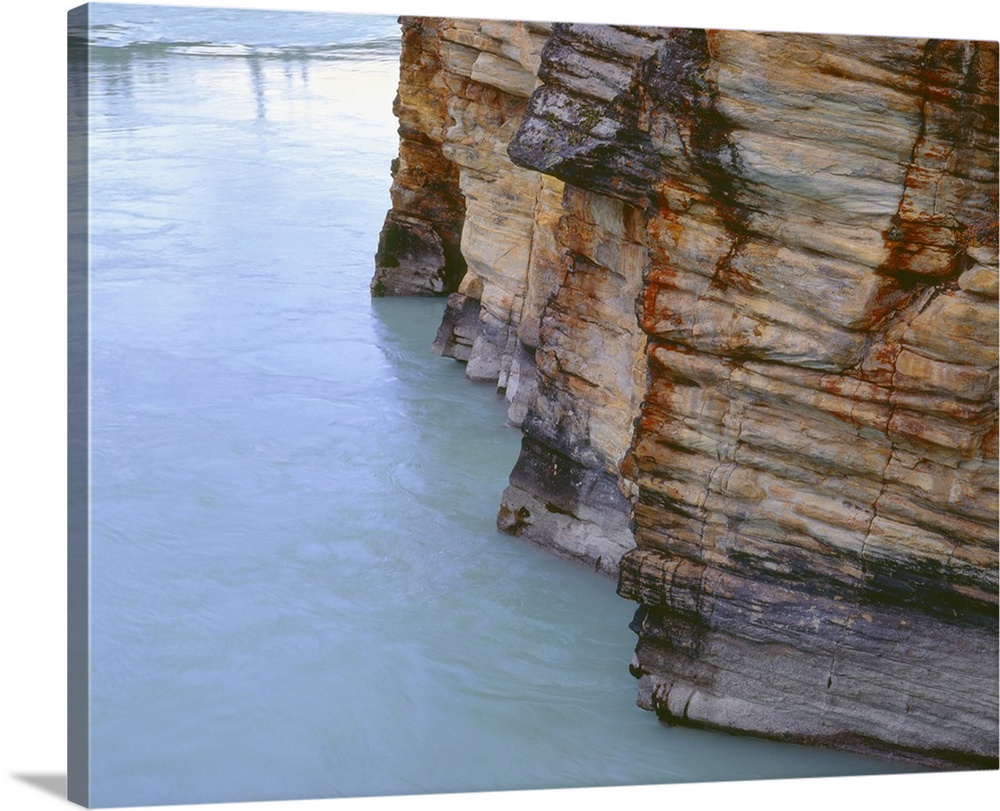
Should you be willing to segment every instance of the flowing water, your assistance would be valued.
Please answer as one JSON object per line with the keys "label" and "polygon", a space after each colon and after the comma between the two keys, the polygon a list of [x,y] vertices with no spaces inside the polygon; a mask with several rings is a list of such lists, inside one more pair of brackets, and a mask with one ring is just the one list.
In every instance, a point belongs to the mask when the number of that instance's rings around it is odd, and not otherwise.
{"label": "flowing water", "polygon": [[901,771],[878,760],[668,726],[635,707],[636,684],[627,671],[634,639],[627,626],[635,606],[616,596],[613,581],[494,530],[496,509],[520,443],[493,388],[467,382],[460,365],[428,353],[443,306],[439,300],[371,300],[368,289],[397,140],[391,109],[397,75],[400,30],[393,18],[92,4],[90,41],[91,481],[91,791],[98,806],[630,784]]}

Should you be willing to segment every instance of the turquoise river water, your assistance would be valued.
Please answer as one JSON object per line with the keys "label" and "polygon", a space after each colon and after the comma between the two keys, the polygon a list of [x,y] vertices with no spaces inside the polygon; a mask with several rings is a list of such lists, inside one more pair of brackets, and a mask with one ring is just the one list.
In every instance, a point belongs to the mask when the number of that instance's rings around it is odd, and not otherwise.
{"label": "turquoise river water", "polygon": [[91,507],[91,785],[93,805],[116,806],[900,772],[879,760],[669,726],[635,707],[636,684],[627,668],[635,638],[627,627],[635,606],[617,597],[613,581],[494,530],[496,510],[520,442],[493,387],[468,383],[460,365],[428,353],[443,306],[439,300],[371,300],[368,288],[397,142],[391,108],[397,76],[400,29],[393,18],[95,4],[90,19]]}

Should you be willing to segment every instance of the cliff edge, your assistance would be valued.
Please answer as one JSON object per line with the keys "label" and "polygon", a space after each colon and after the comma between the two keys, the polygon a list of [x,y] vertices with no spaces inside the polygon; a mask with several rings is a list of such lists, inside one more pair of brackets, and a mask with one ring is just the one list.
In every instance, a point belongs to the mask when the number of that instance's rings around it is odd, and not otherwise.
{"label": "cliff edge", "polygon": [[466,362],[470,378],[497,382],[525,439],[497,518],[500,527],[619,577],[618,593],[639,605],[632,627],[639,639],[630,671],[639,679],[639,703],[663,719],[946,766],[996,767],[998,735],[998,490],[997,43],[414,18],[400,18],[404,30],[398,114],[402,141],[372,289],[377,294],[451,294],[434,350]]}

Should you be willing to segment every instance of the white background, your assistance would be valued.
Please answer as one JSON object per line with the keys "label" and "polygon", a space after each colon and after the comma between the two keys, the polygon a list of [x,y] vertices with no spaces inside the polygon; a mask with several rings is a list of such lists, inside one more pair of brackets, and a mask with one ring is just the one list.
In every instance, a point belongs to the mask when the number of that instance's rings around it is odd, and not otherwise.
{"label": "white background", "polygon": [[[65,21],[72,2],[20,0],[7,6],[2,34],[2,160],[3,170],[2,287],[0,325],[2,389],[2,563],[0,567],[3,629],[0,680],[0,810],[29,811],[66,807],[65,801],[37,784],[50,786],[66,773],[65,466]],[[427,13],[451,16],[657,24],[679,26],[990,39],[998,39],[998,14],[994,0],[943,0],[889,4],[875,0],[834,0],[822,4],[731,0],[683,3],[640,0],[622,3],[560,0],[372,0],[369,6],[358,0],[204,0],[174,0],[173,4],[385,13]],[[762,782],[614,789],[186,806],[174,809],[258,809],[268,811],[501,808],[538,809],[570,803],[579,807],[750,808],[871,809],[882,805],[908,809],[938,809],[999,796],[1000,772]]]}

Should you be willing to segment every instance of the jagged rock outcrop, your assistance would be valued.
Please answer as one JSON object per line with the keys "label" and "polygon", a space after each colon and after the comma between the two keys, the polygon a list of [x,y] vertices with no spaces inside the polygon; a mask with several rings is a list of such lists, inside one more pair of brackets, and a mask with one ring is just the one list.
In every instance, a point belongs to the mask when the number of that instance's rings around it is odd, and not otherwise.
{"label": "jagged rock outcrop", "polygon": [[453,125],[440,142],[466,202],[462,247],[469,269],[439,335],[439,350],[468,361],[471,378],[497,380],[526,439],[498,516],[500,526],[619,574],[619,594],[640,604],[632,628],[639,636],[632,672],[639,680],[639,703],[665,719],[940,764],[997,765],[998,492],[997,43],[600,26],[434,21],[443,44],[435,82],[462,90],[446,103]]}
{"label": "jagged rock outcrop", "polygon": [[[393,200],[380,243],[374,286],[381,292],[450,292],[431,269],[443,261],[435,240],[422,234],[459,234],[466,273],[447,300],[446,314],[432,349],[465,362],[469,379],[494,382],[510,401],[509,420],[524,431],[523,449],[502,502],[499,523],[504,529],[615,574],[623,552],[635,545],[629,523],[631,491],[618,466],[631,441],[632,423],[645,388],[644,336],[634,313],[647,258],[641,218],[615,198],[565,186],[562,180],[513,164],[506,151],[521,123],[537,78],[541,52],[552,28],[548,24],[402,17],[403,45],[400,90],[395,108],[401,121],[400,160],[394,169]],[[412,259],[386,270],[399,254],[384,248],[401,221],[409,228]],[[440,199],[451,200],[457,188],[463,205],[442,206]],[[446,165],[437,184],[430,180],[442,160]],[[419,198],[409,191],[411,185],[434,193]]]}
{"label": "jagged rock outcrop", "polygon": [[448,101],[462,91],[462,83],[442,70],[441,39],[432,20],[422,25],[403,26],[399,86],[393,109],[399,121],[400,148],[392,166],[391,207],[383,225],[375,258],[376,271],[371,283],[372,295],[438,295],[455,291],[467,267],[459,247],[466,204],[459,188],[457,167],[444,155],[442,149],[450,123]]}

